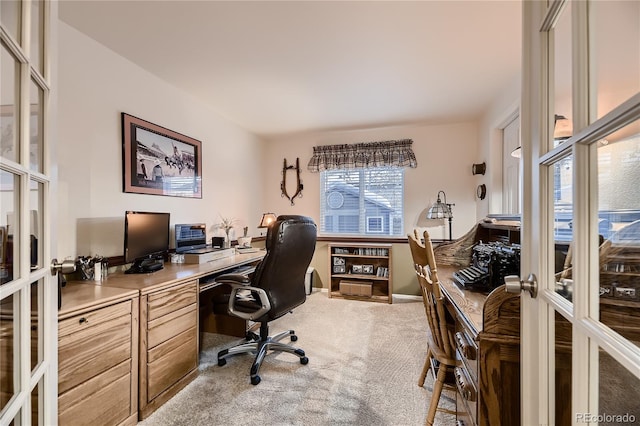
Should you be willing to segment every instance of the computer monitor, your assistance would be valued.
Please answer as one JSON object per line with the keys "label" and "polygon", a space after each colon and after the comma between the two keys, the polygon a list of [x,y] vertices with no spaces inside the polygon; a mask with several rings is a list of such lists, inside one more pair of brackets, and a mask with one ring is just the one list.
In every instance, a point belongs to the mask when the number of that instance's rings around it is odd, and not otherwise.
{"label": "computer monitor", "polygon": [[207,247],[206,236],[206,224],[202,223],[195,223],[191,224],[175,224],[175,249],[176,253],[183,253],[191,250],[203,248]]}
{"label": "computer monitor", "polygon": [[169,250],[170,230],[170,213],[127,211],[125,215],[124,240],[124,253],[125,263],[133,263],[130,269],[125,272],[129,273],[144,273],[151,272],[162,269],[164,260]]}

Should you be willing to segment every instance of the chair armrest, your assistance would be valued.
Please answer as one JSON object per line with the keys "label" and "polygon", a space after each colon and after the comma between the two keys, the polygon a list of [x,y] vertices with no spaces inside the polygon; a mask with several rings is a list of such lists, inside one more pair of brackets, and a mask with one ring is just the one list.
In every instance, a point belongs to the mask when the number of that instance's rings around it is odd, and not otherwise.
{"label": "chair armrest", "polygon": [[251,282],[251,279],[247,275],[238,273],[232,273],[228,274],[221,275],[215,278],[215,281],[219,283],[226,283],[231,284],[235,283],[240,284],[247,284]]}
{"label": "chair armrest", "polygon": [[[246,320],[253,320],[260,317],[272,309],[267,294],[262,288],[254,287],[244,284],[238,284],[227,281],[226,284],[229,284],[232,288],[229,298],[228,312],[233,315]],[[246,291],[250,291],[258,296],[261,308],[254,312],[248,313],[239,311],[235,309],[235,302],[237,294],[239,290]],[[230,274],[234,276],[239,274]]]}

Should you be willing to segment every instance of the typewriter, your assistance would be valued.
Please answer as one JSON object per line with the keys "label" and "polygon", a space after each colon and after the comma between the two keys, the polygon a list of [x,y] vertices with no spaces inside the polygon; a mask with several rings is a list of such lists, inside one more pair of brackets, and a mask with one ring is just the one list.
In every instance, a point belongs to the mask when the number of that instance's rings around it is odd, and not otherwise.
{"label": "typewriter", "polygon": [[501,242],[484,243],[481,241],[472,248],[472,262],[471,266],[462,269],[453,273],[454,280],[461,288],[482,291],[490,291],[503,284],[505,276],[513,274],[519,274],[520,266],[520,246],[516,244],[508,244]]}

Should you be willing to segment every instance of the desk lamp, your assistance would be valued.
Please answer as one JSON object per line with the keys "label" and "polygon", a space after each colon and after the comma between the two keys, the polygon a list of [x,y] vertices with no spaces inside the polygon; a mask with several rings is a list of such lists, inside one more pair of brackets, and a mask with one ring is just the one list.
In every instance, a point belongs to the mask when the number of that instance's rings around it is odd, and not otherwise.
{"label": "desk lamp", "polygon": [[[449,223],[449,240],[452,240],[452,212],[451,207],[456,204],[447,203],[445,191],[440,190],[437,196],[437,200],[430,208],[427,213],[427,219],[442,219],[447,218]],[[441,192],[444,198],[444,204],[440,197]]]}
{"label": "desk lamp", "polygon": [[273,213],[264,213],[262,216],[260,223],[257,228],[267,228],[273,223],[276,221],[276,215]]}

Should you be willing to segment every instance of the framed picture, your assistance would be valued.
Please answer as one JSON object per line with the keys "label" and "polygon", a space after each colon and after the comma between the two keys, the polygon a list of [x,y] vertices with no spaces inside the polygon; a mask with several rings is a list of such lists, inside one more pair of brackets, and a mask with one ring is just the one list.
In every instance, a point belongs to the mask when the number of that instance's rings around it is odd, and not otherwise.
{"label": "framed picture", "polygon": [[363,266],[361,265],[352,265],[352,273],[356,274],[360,274],[363,273]]}
{"label": "framed picture", "polygon": [[333,268],[333,273],[344,273],[346,272],[346,268],[345,265],[334,265]]}
{"label": "framed picture", "polygon": [[336,265],[345,265],[345,259],[340,257],[334,257],[333,260],[333,264]]}
{"label": "framed picture", "polygon": [[372,265],[362,265],[362,273],[365,274],[373,274],[374,272],[374,266]]}
{"label": "framed picture", "polygon": [[201,142],[197,140],[122,112],[123,174],[123,191],[130,193],[146,194],[193,198],[202,198],[201,182],[202,178],[202,163]]}

